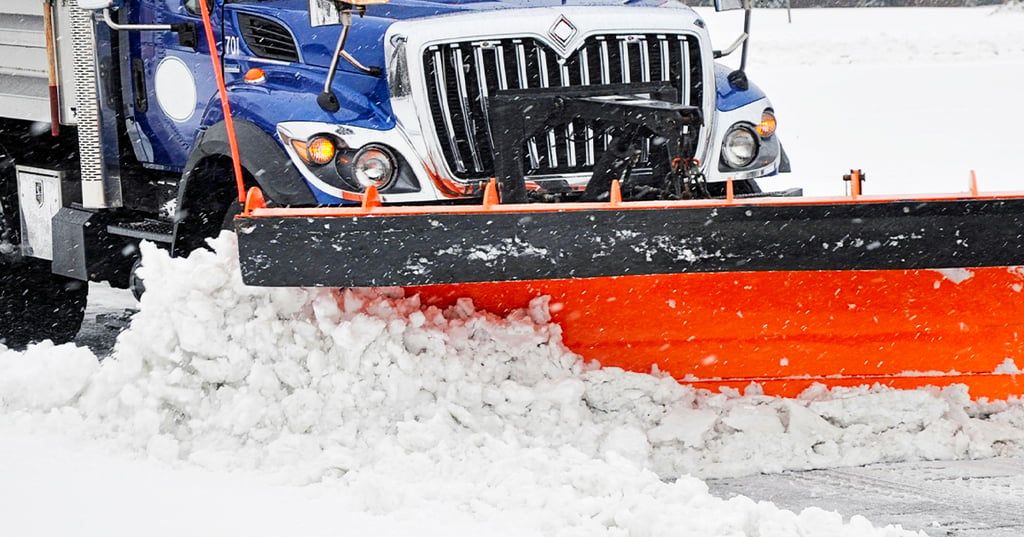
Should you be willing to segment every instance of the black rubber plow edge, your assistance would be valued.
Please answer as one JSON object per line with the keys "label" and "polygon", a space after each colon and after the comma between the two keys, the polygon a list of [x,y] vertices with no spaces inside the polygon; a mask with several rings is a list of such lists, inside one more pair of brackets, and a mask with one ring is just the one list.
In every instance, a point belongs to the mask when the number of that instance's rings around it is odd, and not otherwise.
{"label": "black rubber plow edge", "polygon": [[713,272],[927,269],[1024,265],[1024,198],[986,199],[696,207],[515,212],[488,211],[465,214],[445,213],[348,217],[261,216],[236,218],[242,275],[247,285],[367,287]]}

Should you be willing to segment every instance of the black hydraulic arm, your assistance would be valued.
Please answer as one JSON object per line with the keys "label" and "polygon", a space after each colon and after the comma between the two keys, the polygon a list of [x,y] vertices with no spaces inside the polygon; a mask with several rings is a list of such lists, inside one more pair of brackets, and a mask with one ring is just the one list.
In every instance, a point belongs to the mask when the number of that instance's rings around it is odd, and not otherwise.
{"label": "black hydraulic arm", "polygon": [[[502,203],[522,203],[527,201],[524,170],[524,147],[527,140],[547,129],[579,119],[608,129],[613,136],[611,147],[626,147],[641,137],[654,135],[665,141],[669,162],[679,158],[691,158],[696,151],[698,128],[703,122],[700,108],[662,100],[657,96],[678,94],[673,86],[633,85],[623,88],[632,92],[607,95],[609,88],[601,88],[602,94],[593,93],[594,88],[580,90],[561,88],[502,91],[488,98],[488,112],[493,144],[494,168]],[[599,159],[587,188],[587,197],[593,197],[596,191],[606,191],[613,179],[615,167],[608,164],[613,156]]]}

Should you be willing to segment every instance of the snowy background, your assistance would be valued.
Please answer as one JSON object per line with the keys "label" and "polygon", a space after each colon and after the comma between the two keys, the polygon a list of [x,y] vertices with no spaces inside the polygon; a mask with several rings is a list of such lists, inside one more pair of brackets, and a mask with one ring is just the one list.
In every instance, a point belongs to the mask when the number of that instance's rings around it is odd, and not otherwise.
{"label": "snowy background", "polygon": [[[896,527],[876,527],[855,512],[834,513],[814,508],[795,513],[737,496],[726,500],[710,494],[704,478],[903,461],[1024,455],[1024,403],[972,402],[963,388],[903,392],[880,389],[811,390],[796,399],[697,391],[666,378],[594,369],[564,347],[540,304],[504,319],[464,304],[447,311],[421,307],[417,299],[394,291],[345,291],[245,288],[239,280],[231,235],[216,240],[217,253],[200,252],[187,259],[171,259],[148,247],[144,277],[153,282],[133,322],[101,365],[90,348],[41,344],[21,353],[0,348],[0,535],[384,535],[731,536],[916,536]],[[991,8],[796,10],[790,25],[783,10],[755,12],[749,74],[772,96],[795,173],[764,186],[799,185],[815,196],[843,193],[842,174],[854,167],[868,171],[868,193],[965,191],[970,169],[977,169],[982,190],[1021,189],[1015,137],[1024,117],[1018,87],[1024,80],[1024,11]],[[736,13],[717,15],[704,10],[720,48],[728,44],[741,27]],[[99,288],[97,301],[119,304],[125,296]]]}
{"label": "snowy background", "polygon": [[[801,186],[807,195],[843,195],[846,185],[840,178],[852,168],[866,172],[865,194],[966,192],[971,169],[976,170],[981,191],[1021,190],[1024,182],[1019,172],[1019,126],[1024,124],[1024,107],[1019,96],[1024,76],[1024,7],[951,8],[817,9],[793,10],[793,24],[787,22],[786,10],[760,10],[754,13],[748,70],[751,77],[771,97],[779,119],[779,135],[793,163],[794,172],[764,186]],[[717,48],[725,48],[742,29],[742,13],[715,14],[705,11]],[[738,65],[738,52],[725,61]]]}

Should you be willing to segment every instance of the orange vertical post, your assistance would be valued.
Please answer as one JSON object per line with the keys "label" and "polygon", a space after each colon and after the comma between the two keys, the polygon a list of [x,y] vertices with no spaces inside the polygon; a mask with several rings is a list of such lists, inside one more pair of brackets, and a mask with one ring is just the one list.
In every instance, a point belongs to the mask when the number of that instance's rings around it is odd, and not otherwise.
{"label": "orange vertical post", "polygon": [[217,48],[210,15],[206,0],[198,2],[200,7],[206,36],[220,97],[228,138],[230,151],[232,156],[239,203],[245,203],[246,195],[244,181],[240,160],[240,155],[230,106],[226,90],[226,85]]}

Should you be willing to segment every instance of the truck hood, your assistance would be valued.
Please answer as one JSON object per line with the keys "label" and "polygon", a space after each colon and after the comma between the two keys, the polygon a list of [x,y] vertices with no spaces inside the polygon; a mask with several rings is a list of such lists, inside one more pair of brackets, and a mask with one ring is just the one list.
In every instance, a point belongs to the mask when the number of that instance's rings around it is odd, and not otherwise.
{"label": "truck hood", "polygon": [[[527,8],[589,6],[637,6],[654,7],[670,4],[683,5],[676,0],[443,0],[393,0],[387,4],[368,6],[367,17],[390,19],[396,21],[464,12]],[[287,10],[307,16],[308,0],[275,0],[232,2],[228,1],[229,7],[244,7],[246,11],[257,10]]]}
{"label": "truck hood", "polygon": [[[516,9],[536,9],[590,6],[614,8],[633,7],[685,7],[683,3],[671,0],[428,0],[393,0],[387,4],[369,6],[365,17],[357,19],[351,30],[346,49],[364,64],[383,66],[384,58],[383,40],[389,26],[395,22],[476,12]],[[241,12],[260,15],[276,20],[288,27],[296,39],[304,62],[310,65],[328,67],[340,30],[340,26],[311,27],[308,13],[308,0],[266,0],[226,4],[227,17],[233,18],[232,12]],[[349,70],[348,66],[342,61],[340,69]]]}

